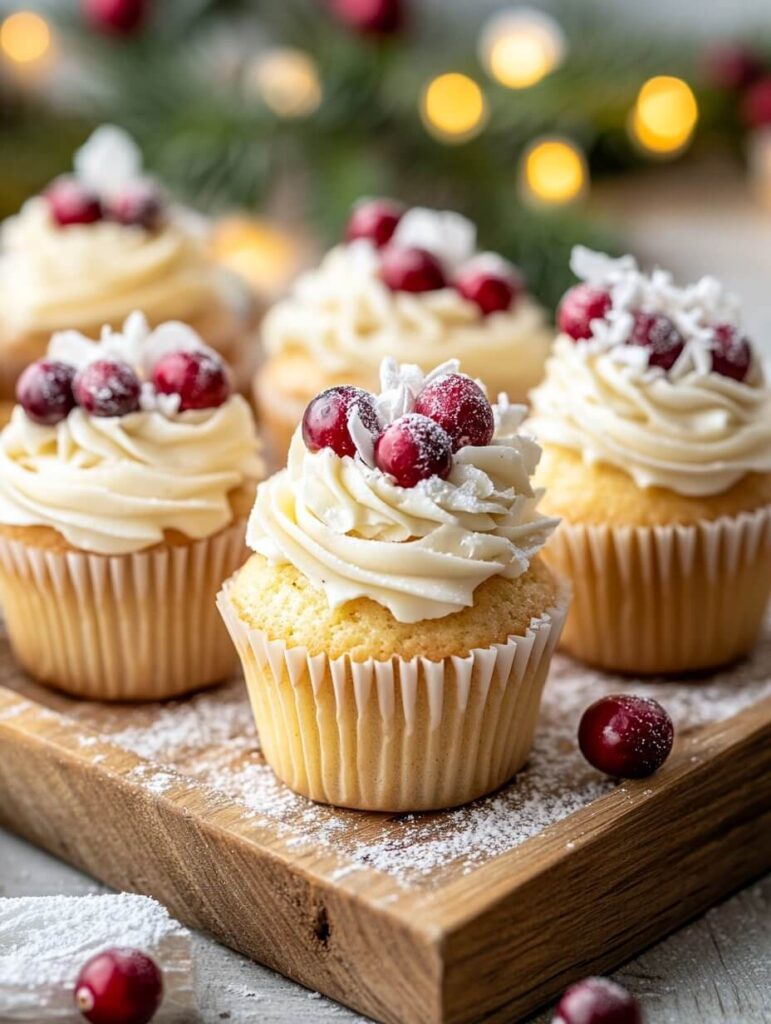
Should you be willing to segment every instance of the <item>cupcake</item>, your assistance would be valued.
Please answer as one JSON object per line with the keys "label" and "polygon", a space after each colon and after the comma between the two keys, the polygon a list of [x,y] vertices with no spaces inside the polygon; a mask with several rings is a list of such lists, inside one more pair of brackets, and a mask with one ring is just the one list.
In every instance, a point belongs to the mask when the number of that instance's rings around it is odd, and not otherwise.
{"label": "cupcake", "polygon": [[12,401],[16,379],[27,364],[44,355],[51,333],[67,328],[95,335],[105,323],[117,330],[133,310],[142,309],[152,327],[172,319],[186,322],[227,359],[236,373],[238,386],[249,383],[254,363],[256,316],[254,301],[239,279],[215,265],[208,255],[205,221],[190,211],[171,204],[157,182],[143,175],[141,155],[131,138],[115,126],[102,126],[75,155],[75,174],[55,180],[44,193],[28,200],[17,215],[4,222],[0,239],[0,401]]}
{"label": "cupcake", "polygon": [[260,469],[253,417],[245,398],[231,393],[228,370],[218,354],[203,344],[196,333],[181,323],[167,323],[151,331],[142,314],[134,313],[119,334],[106,329],[97,343],[72,330],[53,335],[46,358],[27,367],[18,383],[19,402],[0,437],[0,597],[12,650],[24,669],[39,680],[78,697],[105,700],[146,700],[175,696],[225,679],[238,664],[215,609],[215,597],[223,581],[243,560],[246,523]]}
{"label": "cupcake", "polygon": [[218,602],[241,659],[263,751],[278,776],[296,791],[318,802],[377,811],[413,811],[457,805],[488,793],[512,777],[529,756],[548,664],[567,608],[566,590],[537,555],[556,523],[536,509],[540,495],[529,483],[539,455],[538,446],[517,432],[525,410],[504,400],[492,408],[480,387],[450,361],[425,377],[418,367],[385,362],[379,396],[348,386],[335,387],[312,400],[292,440],[287,467],[259,486],[246,537],[254,554],[224,587]]}
{"label": "cupcake", "polygon": [[516,268],[496,254],[477,252],[475,226],[458,214],[417,208],[406,210],[390,200],[372,200],[355,206],[346,230],[346,241],[330,251],[318,268],[299,277],[290,295],[269,310],[261,333],[267,360],[256,377],[255,392],[260,418],[275,454],[282,462],[293,432],[311,398],[323,388],[345,383],[368,389],[376,388],[380,363],[387,356],[429,367],[456,357],[470,375],[483,378],[493,395],[505,390],[513,401],[523,401],[529,389],[539,381],[553,336],[541,307],[526,293],[523,280]]}
{"label": "cupcake", "polygon": [[737,303],[714,279],[705,278],[690,287],[678,288],[666,272],[643,275],[629,256],[617,261],[581,248],[574,250],[572,267],[583,281],[564,296],[558,315],[559,335],[542,384],[532,394],[533,413],[528,425],[544,449],[536,480],[547,489],[543,510],[564,520],[543,555],[551,567],[572,577],[575,597],[563,636],[563,646],[578,658],[607,670],[640,673],[667,673],[709,669],[744,655],[755,642],[771,588],[771,397],[758,354],[741,329]]}

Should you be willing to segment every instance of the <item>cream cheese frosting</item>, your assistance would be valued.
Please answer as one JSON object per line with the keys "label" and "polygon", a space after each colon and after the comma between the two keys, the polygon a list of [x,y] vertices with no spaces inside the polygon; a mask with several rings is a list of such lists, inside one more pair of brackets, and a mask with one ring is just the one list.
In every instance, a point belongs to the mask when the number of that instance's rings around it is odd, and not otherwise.
{"label": "cream cheese frosting", "polygon": [[[330,376],[370,374],[375,380],[382,358],[389,356],[430,367],[451,357],[459,359],[467,373],[484,378],[493,392],[507,387],[513,377],[533,384],[539,379],[552,337],[543,309],[529,296],[521,295],[511,309],[484,316],[476,305],[451,287],[421,293],[393,292],[380,279],[378,251],[367,239],[361,239],[333,248],[315,269],[299,277],[290,295],[271,309],[263,322],[263,338],[267,353],[298,352],[307,354]],[[456,214],[417,209],[408,210],[397,227],[393,243],[426,248],[441,259],[450,278],[466,260],[501,260],[493,254],[475,254],[475,232],[472,224]]]}
{"label": "cream cheese frosting", "polygon": [[[543,516],[536,510],[541,494],[529,485],[541,451],[535,443],[517,432],[526,409],[510,405],[503,395],[494,409],[497,431],[488,446],[461,448],[454,456],[449,478],[423,480],[413,488],[402,488],[372,464],[371,448],[351,424],[358,455],[340,457],[328,448],[313,453],[305,448],[299,427],[291,444],[287,468],[259,485],[246,539],[251,548],[276,563],[291,563],[326,594],[331,607],[365,596],[388,608],[399,622],[412,622],[443,617],[473,604],[474,589],[494,574],[514,578],[524,573],[558,521]],[[397,369],[394,360],[386,360],[383,370],[383,391],[377,402],[382,425],[411,410],[422,384],[439,373],[458,368],[452,361],[425,377],[415,365]]]}
{"label": "cream cheese frosting", "polygon": [[[656,485],[686,496],[708,496],[724,492],[750,472],[771,472],[771,396],[757,355],[744,382],[712,372],[708,344],[712,327],[718,322],[738,324],[738,304],[713,279],[707,278],[688,288],[678,289],[667,274],[641,275],[631,257],[616,261],[579,249],[573,266],[589,283],[608,288],[613,298],[613,310],[605,321],[592,321],[592,338],[577,342],[561,334],[547,363],[545,381],[531,393],[532,414],[527,424],[541,443],[558,445],[580,452],[586,463],[606,463],[626,471],[642,489]],[[671,317],[686,340],[685,350],[669,372],[647,365],[646,349],[624,345],[634,308],[661,310]]]}
{"label": "cream cheese frosting", "polygon": [[[93,417],[78,407],[54,427],[34,423],[18,405],[0,437],[0,523],[15,526],[48,526],[58,531],[73,547],[111,556],[139,551],[162,541],[166,530],[177,530],[193,540],[211,535],[233,521],[229,493],[262,474],[251,408],[239,394],[214,409],[177,412],[173,401],[162,402],[144,394],[142,410],[122,417]],[[151,333],[140,314],[129,319],[122,335],[107,331],[99,344],[69,332],[53,337],[49,352],[52,358],[66,358],[78,366],[99,358],[125,358],[141,370],[170,348],[191,348],[197,343],[191,331],[180,324],[168,324]]]}

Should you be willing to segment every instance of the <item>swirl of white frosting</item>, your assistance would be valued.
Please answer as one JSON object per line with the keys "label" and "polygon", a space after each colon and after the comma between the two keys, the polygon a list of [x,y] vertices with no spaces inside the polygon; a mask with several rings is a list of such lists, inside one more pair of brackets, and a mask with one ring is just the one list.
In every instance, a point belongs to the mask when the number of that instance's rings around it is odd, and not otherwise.
{"label": "swirl of white frosting", "polygon": [[724,492],[749,472],[771,472],[771,397],[757,365],[745,383],[694,367],[674,377],[658,369],[622,362],[615,351],[575,342],[563,334],[557,341],[542,384],[531,393],[532,413],[527,425],[541,442],[579,451],[586,463],[604,462],[626,471],[639,487],[659,486],[687,496],[707,496]]}
{"label": "swirl of white frosting", "polygon": [[[497,433],[489,446],[461,448],[455,455],[449,479],[429,478],[413,488],[401,488],[387,475],[367,464],[362,456],[340,458],[332,450],[307,451],[298,430],[293,438],[287,468],[259,486],[246,540],[253,549],[275,563],[291,563],[316,586],[324,590],[331,607],[365,596],[388,608],[398,621],[410,622],[443,617],[473,604],[474,589],[496,573],[512,579],[523,574],[557,523],[536,511],[540,494],[529,485],[541,451],[533,441],[516,433],[525,411],[504,402],[496,408]],[[403,412],[402,403],[379,402],[381,415],[391,404],[395,415]]]}

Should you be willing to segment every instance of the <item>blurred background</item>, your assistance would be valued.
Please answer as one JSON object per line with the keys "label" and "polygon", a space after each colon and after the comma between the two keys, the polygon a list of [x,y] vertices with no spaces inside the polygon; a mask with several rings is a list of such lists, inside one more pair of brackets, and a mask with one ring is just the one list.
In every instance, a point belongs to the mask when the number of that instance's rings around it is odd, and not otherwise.
{"label": "blurred background", "polygon": [[688,278],[712,271],[745,298],[750,329],[762,344],[771,331],[765,293],[771,269],[771,10],[767,0],[647,0],[577,0],[523,5],[480,0],[59,0],[23,3],[0,0],[0,218],[71,166],[72,151],[104,120],[124,126],[137,137],[150,167],[178,197],[214,216],[216,256],[269,298],[340,233],[349,205],[360,195],[379,194],[461,210],[477,221],[482,246],[498,250],[522,266],[535,293],[551,308],[570,280],[566,257],[575,241],[636,254]]}

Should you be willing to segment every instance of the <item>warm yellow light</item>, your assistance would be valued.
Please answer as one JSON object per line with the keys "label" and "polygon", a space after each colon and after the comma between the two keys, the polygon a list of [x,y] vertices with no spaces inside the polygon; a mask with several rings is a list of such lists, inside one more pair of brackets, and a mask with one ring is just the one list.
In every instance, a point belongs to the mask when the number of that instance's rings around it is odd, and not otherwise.
{"label": "warm yellow light", "polygon": [[243,278],[257,291],[269,295],[280,291],[296,270],[299,260],[298,245],[294,239],[272,225],[253,219],[242,217],[232,217],[222,220],[215,230],[212,243],[215,260]]}
{"label": "warm yellow light", "polygon": [[39,15],[30,11],[20,11],[6,17],[0,27],[0,47],[7,58],[15,63],[24,64],[32,63],[45,57],[51,47],[51,32],[47,22]]}
{"label": "warm yellow light", "polygon": [[523,184],[530,197],[544,203],[553,204],[562,204],[570,202],[582,194],[586,188],[588,177],[585,161],[582,153],[570,141],[559,139],[544,139],[533,144],[525,155],[523,169]]}
{"label": "warm yellow light", "polygon": [[635,140],[644,148],[656,154],[675,154],[681,151],[690,140],[698,120],[698,107],[696,99],[689,85],[681,79],[669,76],[658,76],[647,81],[641,88],[631,115],[630,130]]}
{"label": "warm yellow light", "polygon": [[259,58],[254,66],[253,77],[257,89],[267,106],[281,117],[301,117],[309,115],[321,105],[322,87],[317,68],[311,57],[302,50],[290,48],[275,48]]}
{"label": "warm yellow light", "polygon": [[422,97],[421,110],[424,122],[431,133],[445,141],[463,142],[478,134],[484,126],[487,115],[487,102],[479,85],[468,76],[458,73],[446,73],[432,80],[425,89]]}
{"label": "warm yellow light", "polygon": [[481,35],[479,45],[480,57],[489,74],[499,82],[510,88],[524,88],[535,84],[557,67],[564,56],[565,44],[564,34],[555,20],[545,13],[524,8],[519,10],[504,11],[490,19]]}

